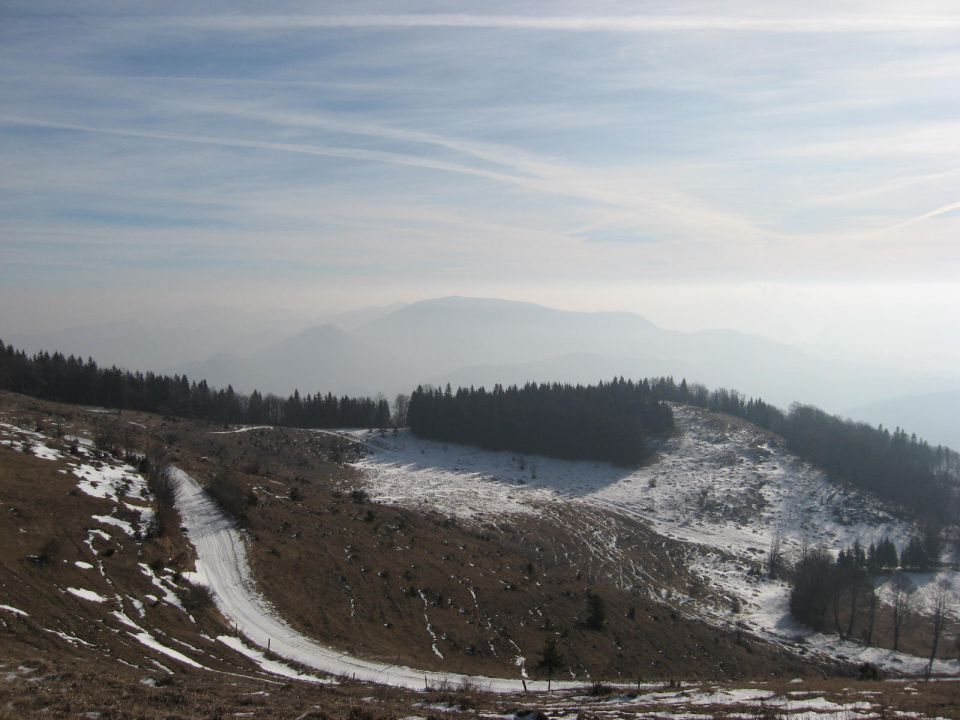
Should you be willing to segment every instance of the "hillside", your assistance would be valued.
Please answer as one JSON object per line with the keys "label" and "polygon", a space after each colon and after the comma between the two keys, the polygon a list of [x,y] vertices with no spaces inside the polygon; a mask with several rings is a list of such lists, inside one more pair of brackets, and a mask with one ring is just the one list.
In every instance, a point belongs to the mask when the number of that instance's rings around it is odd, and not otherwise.
{"label": "hillside", "polygon": [[[0,617],[11,634],[2,661],[23,669],[17,688],[34,672],[81,672],[74,658],[108,669],[113,683],[139,702],[178,694],[180,702],[236,704],[241,690],[213,694],[202,678],[227,672],[260,708],[275,679],[328,683],[331,676],[378,666],[382,678],[403,677],[404,667],[425,669],[433,680],[458,674],[509,679],[508,691],[523,677],[536,690],[537,664],[545,637],[557,636],[566,662],[561,677],[579,684],[597,678],[643,682],[642,693],[618,699],[617,714],[655,707],[708,709],[785,698],[790,686],[750,691],[702,685],[703,681],[806,677],[844,670],[836,658],[852,649],[812,636],[798,646],[795,627],[777,627],[782,587],[747,574],[759,565],[772,527],[787,528],[790,544],[815,523],[830,524],[836,544],[859,532],[906,532],[905,526],[878,508],[845,524],[819,502],[830,488],[815,471],[792,464],[773,439],[738,421],[687,408],[674,409],[683,433],[662,447],[659,459],[637,470],[487,452],[416,440],[408,435],[232,428],[137,413],[116,415],[31,400],[5,393],[0,398],[3,476],[4,597]],[[219,594],[213,576],[227,570],[243,579],[242,556],[213,553],[202,537],[235,532],[214,507],[197,514],[180,500],[180,518],[159,535],[144,533],[156,504],[136,469],[92,446],[105,432],[120,446],[145,448],[161,442],[185,474],[207,483],[223,467],[258,498],[232,548],[244,547],[250,578],[230,587],[256,587],[250,601],[288,629],[274,632],[274,654],[265,655],[254,623],[234,614],[246,595]],[[347,708],[356,696],[353,683],[339,679],[335,688],[286,690],[286,701]],[[603,598],[606,614],[600,630],[585,626],[587,590]],[[680,700],[655,684],[675,677],[702,683]],[[870,659],[910,670],[911,657],[876,651]],[[816,696],[839,711],[853,701],[833,689]],[[388,701],[413,710],[419,700],[398,690]],[[830,501],[837,513],[859,500]],[[807,498],[790,513],[787,496]],[[485,707],[504,707],[502,700],[485,699]],[[202,589],[204,577],[214,591],[212,600]],[[702,503],[702,485],[716,488]],[[954,660],[937,668],[956,673]]]}
{"label": "hillside", "polygon": [[[902,548],[915,529],[911,522],[865,493],[838,487],[822,472],[788,454],[780,438],[734,418],[686,406],[673,407],[679,433],[662,444],[657,460],[632,471],[601,463],[562,461],[543,457],[498,453],[422,440],[405,433],[384,438],[364,432],[351,435],[370,449],[360,465],[373,498],[484,522],[509,515],[547,517],[575,506],[581,514],[603,510],[612,517],[629,518],[680,544],[691,586],[659,587],[632,563],[624,544],[611,527],[606,533],[581,529],[583,541],[593,550],[595,561],[608,564],[617,583],[645,588],[654,597],[671,597],[679,605],[718,622],[737,622],[775,642],[791,643],[803,636],[805,648],[815,647],[829,655],[919,671],[923,661],[808,633],[788,616],[788,584],[760,577],[773,538],[779,538],[784,554],[795,557],[803,546],[823,544],[835,552],[859,542],[864,546],[888,536]],[[950,569],[913,576],[920,598],[931,595],[941,580],[951,588],[953,613],[960,613],[960,575]],[[922,642],[918,637],[914,651],[922,657]],[[951,673],[960,668],[954,659]]]}

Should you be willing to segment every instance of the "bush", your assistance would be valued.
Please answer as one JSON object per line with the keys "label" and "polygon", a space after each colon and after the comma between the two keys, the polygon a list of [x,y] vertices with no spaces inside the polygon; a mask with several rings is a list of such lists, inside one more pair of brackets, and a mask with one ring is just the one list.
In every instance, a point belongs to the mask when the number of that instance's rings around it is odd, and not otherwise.
{"label": "bush", "polygon": [[120,429],[116,423],[112,422],[108,422],[100,425],[97,429],[94,435],[94,443],[96,448],[115,457],[119,458],[123,456],[123,438]]}
{"label": "bush", "polygon": [[368,495],[366,491],[362,489],[358,488],[351,491],[350,495],[352,502],[359,504],[363,504],[368,499]]}
{"label": "bush", "polygon": [[588,690],[588,694],[596,697],[609,695],[614,692],[614,687],[599,680],[593,682]]}
{"label": "bush", "polygon": [[176,492],[175,484],[169,474],[171,467],[167,453],[162,447],[153,447],[142,458],[139,463],[139,469],[146,481],[147,487],[154,499],[156,506],[153,524],[148,534],[153,535],[162,535],[167,524],[167,520],[175,510]]}
{"label": "bush", "polygon": [[213,477],[205,489],[208,495],[219,505],[222,510],[233,518],[241,527],[248,524],[246,510],[251,506],[256,504],[256,496],[251,492],[246,492],[242,483],[238,480],[233,472],[227,468],[222,468]]}
{"label": "bush", "polygon": [[586,596],[586,602],[587,610],[584,624],[587,628],[598,631],[604,628],[606,620],[606,610],[605,603],[602,597],[592,592],[588,592]]}
{"label": "bush", "polygon": [[180,594],[180,598],[185,610],[192,615],[199,615],[212,608],[214,604],[212,593],[207,586],[188,583],[187,588]]}

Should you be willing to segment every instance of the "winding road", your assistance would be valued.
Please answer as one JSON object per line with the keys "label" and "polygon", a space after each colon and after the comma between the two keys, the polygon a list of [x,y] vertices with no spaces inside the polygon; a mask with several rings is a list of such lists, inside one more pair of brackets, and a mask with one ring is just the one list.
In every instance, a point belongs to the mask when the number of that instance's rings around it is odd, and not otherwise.
{"label": "winding road", "polygon": [[[330,675],[412,689],[422,689],[426,686],[455,686],[466,683],[494,692],[510,693],[525,690],[522,679],[495,678],[426,671],[399,665],[388,665],[360,658],[321,644],[290,627],[256,588],[248,562],[244,540],[236,528],[194,478],[180,469],[172,468],[169,475],[176,488],[176,504],[188,537],[195,547],[197,572],[208,586],[218,608],[228,621],[234,624],[247,640],[288,660]],[[526,680],[526,690],[546,692],[547,682]],[[583,682],[553,682],[553,689],[583,687]]]}

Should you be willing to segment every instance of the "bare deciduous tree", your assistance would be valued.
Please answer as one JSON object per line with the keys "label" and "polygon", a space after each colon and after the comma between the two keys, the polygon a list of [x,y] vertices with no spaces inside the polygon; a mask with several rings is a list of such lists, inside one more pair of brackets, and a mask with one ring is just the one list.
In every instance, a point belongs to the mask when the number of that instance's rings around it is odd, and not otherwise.
{"label": "bare deciduous tree", "polygon": [[398,428],[407,426],[410,396],[403,394],[398,394],[394,400],[393,409],[393,418],[394,426]]}
{"label": "bare deciduous tree", "polygon": [[768,576],[772,579],[778,578],[781,572],[783,559],[782,554],[782,533],[778,530],[772,538],[768,554],[767,568]]}
{"label": "bare deciduous tree", "polygon": [[909,578],[901,573],[896,573],[891,582],[891,601],[893,624],[893,651],[899,650],[901,631],[913,613],[915,602],[915,587]]}
{"label": "bare deciduous tree", "polygon": [[868,581],[867,591],[868,607],[868,616],[865,643],[868,646],[872,646],[875,626],[876,613],[878,602],[878,595],[872,581]]}
{"label": "bare deciduous tree", "polygon": [[933,591],[933,608],[931,621],[932,623],[932,634],[931,651],[926,670],[926,677],[928,681],[932,673],[933,664],[937,654],[939,642],[946,623],[946,609],[949,592],[945,582],[942,581],[937,584]]}

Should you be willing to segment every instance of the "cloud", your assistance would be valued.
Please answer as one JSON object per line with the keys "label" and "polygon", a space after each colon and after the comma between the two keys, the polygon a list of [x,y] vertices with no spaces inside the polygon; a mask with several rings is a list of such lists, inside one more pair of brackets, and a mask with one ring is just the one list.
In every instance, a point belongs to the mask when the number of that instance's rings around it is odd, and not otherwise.
{"label": "cloud", "polygon": [[[208,136],[111,127],[99,127],[0,113],[0,123],[126,137],[223,147],[229,147],[337,158],[409,167],[475,177],[532,192],[570,197],[600,205],[619,208],[618,225],[629,225],[629,218],[673,235],[677,228],[705,230],[708,226],[715,235],[736,233],[743,239],[756,238],[763,232],[745,219],[706,208],[677,193],[667,200],[668,190],[638,189],[636,178],[627,173],[567,165],[537,158],[521,151],[487,144],[466,142],[425,133],[411,132],[347,122],[316,119],[314,123],[343,132],[405,139],[448,147],[490,162],[509,166],[515,172],[505,172],[402,153],[349,147],[263,141],[221,136]],[[311,116],[285,116],[275,113],[246,112],[248,116],[280,122],[311,124]]]}

